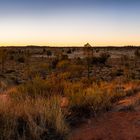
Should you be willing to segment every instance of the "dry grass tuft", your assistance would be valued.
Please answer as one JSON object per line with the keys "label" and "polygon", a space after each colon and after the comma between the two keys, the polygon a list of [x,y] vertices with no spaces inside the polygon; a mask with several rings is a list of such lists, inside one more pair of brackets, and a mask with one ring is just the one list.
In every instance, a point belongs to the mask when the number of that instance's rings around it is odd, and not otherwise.
{"label": "dry grass tuft", "polygon": [[60,106],[60,97],[58,96],[54,96],[49,99],[49,100],[41,98],[34,99],[32,98],[26,98],[26,100],[16,101],[18,100],[11,99],[11,101],[6,103],[7,104],[0,103],[0,135],[0,139],[5,140],[19,139],[24,140],[32,139],[33,140],[39,140],[46,139],[50,140],[55,139],[63,139],[67,134],[68,130],[68,126],[65,121],[65,116]]}

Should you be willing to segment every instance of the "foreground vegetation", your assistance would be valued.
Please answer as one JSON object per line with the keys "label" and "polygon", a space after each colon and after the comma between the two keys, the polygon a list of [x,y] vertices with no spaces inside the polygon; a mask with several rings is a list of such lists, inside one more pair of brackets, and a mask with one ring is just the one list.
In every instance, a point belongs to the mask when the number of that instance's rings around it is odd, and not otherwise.
{"label": "foreground vegetation", "polygon": [[[93,116],[97,117],[97,114],[106,111],[110,110],[112,105],[115,101],[120,99],[126,96],[129,96],[136,93],[135,87],[128,92],[123,91],[121,86],[119,88],[117,82],[107,83],[103,82],[99,84],[93,83],[87,86],[84,82],[77,82],[61,81],[61,85],[57,84],[54,80],[55,87],[53,84],[49,85],[48,83],[53,82],[50,80],[43,80],[39,77],[37,77],[26,84],[18,86],[10,90],[7,94],[9,97],[5,103],[4,101],[0,103],[0,139],[4,140],[15,139],[21,139],[26,140],[30,139],[35,140],[40,140],[67,139],[70,131],[70,128],[82,118]],[[134,81],[135,85],[139,85],[139,81]]]}
{"label": "foreground vegetation", "polygon": [[[2,49],[1,58],[0,91],[1,95],[6,95],[4,99],[0,103],[0,140],[59,140],[68,139],[72,127],[84,118],[87,118],[92,116],[96,117],[103,112],[109,111],[115,102],[127,96],[133,95],[137,93],[140,84],[140,80],[137,73],[139,73],[139,51],[135,50],[135,58],[130,58],[123,55],[118,60],[110,58],[110,53],[101,52],[98,56],[93,56],[93,52],[90,45],[86,43],[85,47],[87,47],[84,51],[86,56],[82,59],[78,58],[69,59],[68,56],[60,53],[55,52],[56,56],[57,57],[51,58],[52,54],[51,50],[43,50],[42,54],[47,54],[48,58],[35,58],[35,61],[32,53],[27,50],[15,52],[10,50],[5,52],[4,54]],[[66,54],[70,54],[75,50],[69,49]]]}

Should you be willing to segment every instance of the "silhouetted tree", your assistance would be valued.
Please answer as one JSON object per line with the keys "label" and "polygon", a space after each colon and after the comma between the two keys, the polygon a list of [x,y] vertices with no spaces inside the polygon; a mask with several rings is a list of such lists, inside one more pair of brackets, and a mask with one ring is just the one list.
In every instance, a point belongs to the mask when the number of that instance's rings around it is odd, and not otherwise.
{"label": "silhouetted tree", "polygon": [[89,80],[90,77],[90,71],[91,63],[93,55],[93,50],[92,46],[88,43],[84,45],[84,53],[86,60],[87,69],[88,75],[87,76]]}

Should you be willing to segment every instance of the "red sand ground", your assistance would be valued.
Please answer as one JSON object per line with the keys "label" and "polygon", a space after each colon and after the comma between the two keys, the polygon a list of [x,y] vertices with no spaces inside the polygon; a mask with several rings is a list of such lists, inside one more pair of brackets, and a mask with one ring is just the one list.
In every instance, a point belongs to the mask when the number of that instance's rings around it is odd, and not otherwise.
{"label": "red sand ground", "polygon": [[[103,115],[99,116],[98,118],[94,118],[87,120],[87,122],[83,124],[82,124],[77,128],[73,130],[72,129],[72,133],[70,137],[70,140],[140,140],[140,93],[139,93],[133,96],[129,97],[128,97],[122,100],[115,104],[111,112],[108,112]],[[134,111],[130,111],[130,110],[125,111],[125,110],[126,107],[131,105],[131,103],[134,107]],[[125,109],[124,110],[120,112],[121,109]]]}
{"label": "red sand ground", "polygon": [[90,120],[90,123],[84,124],[72,132],[72,135],[70,140],[140,140],[140,112],[109,112],[111,113],[107,113],[97,119],[94,119]]}

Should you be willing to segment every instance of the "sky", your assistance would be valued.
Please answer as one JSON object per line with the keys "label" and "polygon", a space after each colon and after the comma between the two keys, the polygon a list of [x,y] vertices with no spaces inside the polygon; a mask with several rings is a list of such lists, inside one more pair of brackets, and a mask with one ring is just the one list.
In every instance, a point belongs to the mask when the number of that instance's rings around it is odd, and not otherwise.
{"label": "sky", "polygon": [[82,46],[88,42],[94,46],[112,46],[135,45],[140,45],[140,0],[0,0],[0,46],[9,46],[16,45],[14,46],[31,45],[35,45],[58,46]]}

